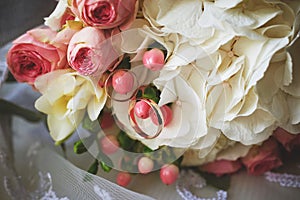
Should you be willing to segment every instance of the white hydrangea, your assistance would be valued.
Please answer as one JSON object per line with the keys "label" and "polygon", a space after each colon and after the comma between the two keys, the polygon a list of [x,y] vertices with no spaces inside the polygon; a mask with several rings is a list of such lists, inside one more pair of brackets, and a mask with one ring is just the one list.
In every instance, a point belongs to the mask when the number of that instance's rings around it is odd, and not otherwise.
{"label": "white hydrangea", "polygon": [[292,64],[291,57],[287,54],[285,49],[295,35],[295,16],[299,9],[300,2],[295,3],[291,6],[281,1],[253,0],[255,1],[239,0],[230,1],[222,0],[211,1],[201,0],[191,0],[185,1],[175,0],[144,0],[143,14],[153,28],[145,28],[147,34],[159,38],[160,43],[169,51],[165,66],[161,72],[156,82],[168,82],[178,76],[182,77],[193,89],[197,95],[204,110],[206,125],[206,131],[192,147],[205,155],[212,155],[218,138],[223,134],[229,139],[247,147],[265,141],[277,126],[282,126],[294,133],[299,132],[300,108],[299,81],[294,78],[299,70]]}

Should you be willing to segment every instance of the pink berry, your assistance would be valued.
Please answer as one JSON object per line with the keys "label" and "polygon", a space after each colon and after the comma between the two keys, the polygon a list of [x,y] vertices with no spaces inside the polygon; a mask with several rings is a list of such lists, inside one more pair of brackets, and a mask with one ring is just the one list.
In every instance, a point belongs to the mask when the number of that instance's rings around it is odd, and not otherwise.
{"label": "pink berry", "polygon": [[128,186],[129,182],[130,184],[131,178],[131,177],[129,173],[125,172],[121,172],[117,174],[117,179],[116,177],[117,184],[124,187]]}
{"label": "pink berry", "polygon": [[156,71],[161,70],[163,68],[164,64],[164,53],[160,50],[156,48],[154,48],[144,53],[143,58],[143,62],[144,66],[151,70]]}
{"label": "pink berry", "polygon": [[115,91],[121,94],[125,94],[131,91],[133,87],[134,83],[134,79],[133,75],[129,72],[121,70],[115,73],[112,78],[112,84]]}
{"label": "pink berry", "polygon": [[177,179],[179,175],[179,170],[177,166],[173,164],[167,164],[163,166],[160,171],[160,177],[163,183],[167,185],[173,184]]}
{"label": "pink berry", "polygon": [[[166,126],[172,121],[173,115],[172,111],[170,107],[166,105],[164,105],[160,108],[162,113],[164,122],[164,126]],[[158,123],[158,119],[156,115],[153,111],[150,111],[150,115],[152,122],[156,125],[160,124]]]}
{"label": "pink berry", "polygon": [[143,174],[147,174],[152,171],[153,167],[154,167],[154,163],[153,160],[147,157],[143,157],[139,159],[138,164],[138,168],[139,172]]}
{"label": "pink berry", "polygon": [[101,143],[101,148],[104,154],[109,155],[115,153],[119,148],[119,143],[116,137],[117,136],[112,135],[108,135],[101,138],[100,145]]}
{"label": "pink berry", "polygon": [[145,119],[149,117],[149,111],[151,107],[150,106],[150,105],[143,100],[142,101],[138,101],[135,105],[134,107],[134,111],[137,116],[138,117],[142,119]]}

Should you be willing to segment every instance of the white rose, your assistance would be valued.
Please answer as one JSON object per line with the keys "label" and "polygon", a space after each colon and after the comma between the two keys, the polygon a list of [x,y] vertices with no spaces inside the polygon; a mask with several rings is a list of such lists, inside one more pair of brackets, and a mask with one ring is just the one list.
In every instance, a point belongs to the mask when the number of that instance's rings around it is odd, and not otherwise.
{"label": "white rose", "polygon": [[68,137],[77,128],[87,111],[89,118],[93,121],[97,119],[100,112],[105,104],[107,98],[103,88],[98,87],[97,82],[88,77],[80,75],[76,72],[68,70],[57,70],[38,77],[35,82],[35,87],[42,95],[35,103],[35,107],[40,111],[48,115],[47,118],[50,134],[55,141],[62,141]]}
{"label": "white rose", "polygon": [[206,134],[206,130],[205,113],[204,108],[201,104],[197,95],[191,87],[180,76],[176,76],[166,82],[162,80],[156,79],[159,74],[150,72],[147,68],[142,66],[131,69],[137,76],[139,80],[137,81],[142,85],[146,85],[152,82],[154,82],[161,91],[159,106],[164,105],[169,103],[173,103],[171,108],[173,112],[173,116],[172,120],[168,126],[164,127],[158,137],[151,139],[146,139],[138,135],[131,126],[131,125],[128,119],[128,112],[129,102],[122,102],[112,101],[113,111],[118,120],[124,127],[129,136],[140,141],[152,149],[156,149],[163,145],[167,145],[171,147],[188,148],[197,143],[198,139]]}
{"label": "white rose", "polygon": [[44,23],[45,25],[50,27],[52,30],[57,31],[61,29],[64,24],[64,20],[63,18],[67,19],[67,16],[71,14],[67,12],[71,12],[68,8],[68,0],[59,0],[57,5],[55,9],[50,15],[50,16],[45,18],[45,22]]}

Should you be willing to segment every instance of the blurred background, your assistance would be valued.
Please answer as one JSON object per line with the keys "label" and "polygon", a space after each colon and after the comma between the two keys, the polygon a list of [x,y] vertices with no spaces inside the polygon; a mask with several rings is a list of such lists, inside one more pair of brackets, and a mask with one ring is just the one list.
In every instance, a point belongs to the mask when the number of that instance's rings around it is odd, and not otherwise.
{"label": "blurred background", "polygon": [[20,35],[26,31],[39,25],[43,24],[45,17],[49,16],[54,9],[57,3],[57,0],[1,0],[0,3],[0,46],[2,46]]}

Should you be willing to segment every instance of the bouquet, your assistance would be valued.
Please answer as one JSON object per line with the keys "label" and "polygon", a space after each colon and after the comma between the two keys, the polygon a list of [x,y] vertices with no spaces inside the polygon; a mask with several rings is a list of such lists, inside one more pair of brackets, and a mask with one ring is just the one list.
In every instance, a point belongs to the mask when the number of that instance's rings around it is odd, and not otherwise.
{"label": "bouquet", "polygon": [[160,178],[166,184],[174,184],[182,167],[189,167],[219,176],[235,173],[243,167],[252,175],[260,175],[284,164],[283,156],[300,148],[300,119],[299,66],[296,66],[288,50],[297,37],[299,19],[297,17],[300,3],[296,1],[240,0],[225,1],[192,0],[59,0],[56,8],[50,16],[45,19],[45,26],[30,30],[15,40],[7,55],[8,68],[17,81],[27,83],[42,94],[35,103],[36,109],[46,114],[49,132],[56,144],[63,144],[76,132],[80,139],[74,144],[74,152],[79,153],[89,152],[96,158],[87,170],[91,173],[96,174],[100,165],[106,172],[113,168],[121,171],[117,177],[117,184],[124,186],[128,185],[132,172],[145,174],[160,169]]}

